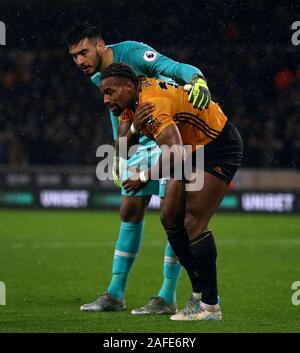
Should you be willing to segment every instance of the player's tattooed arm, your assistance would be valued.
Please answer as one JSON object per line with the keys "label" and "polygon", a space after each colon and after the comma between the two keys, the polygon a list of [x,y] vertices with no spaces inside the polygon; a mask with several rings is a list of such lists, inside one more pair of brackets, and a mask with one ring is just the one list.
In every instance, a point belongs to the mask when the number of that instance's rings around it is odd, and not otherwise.
{"label": "player's tattooed arm", "polygon": [[164,178],[169,177],[173,170],[179,166],[182,166],[182,161],[185,156],[185,151],[183,145],[181,136],[179,131],[176,125],[172,124],[164,128],[161,132],[155,139],[156,143],[161,147],[161,153],[160,158],[158,163],[152,167],[148,169],[148,179]]}

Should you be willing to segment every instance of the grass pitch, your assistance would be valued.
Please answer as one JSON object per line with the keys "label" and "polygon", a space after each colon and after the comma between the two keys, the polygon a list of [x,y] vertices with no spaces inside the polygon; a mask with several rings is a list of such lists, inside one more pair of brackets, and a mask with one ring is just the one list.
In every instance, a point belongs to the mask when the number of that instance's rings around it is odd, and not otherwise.
{"label": "grass pitch", "polygon": [[[196,332],[299,332],[300,306],[293,305],[291,299],[293,292],[291,286],[294,281],[300,281],[299,261],[300,257],[300,217],[295,216],[265,215],[216,215],[212,223],[218,250],[218,269],[219,291],[222,303],[223,322],[173,322],[166,316],[134,316],[130,314],[131,309],[144,305],[150,297],[157,294],[162,281],[162,269],[163,255],[166,238],[160,223],[158,213],[147,213],[145,233],[142,247],[129,279],[126,297],[128,311],[120,313],[82,313],[78,310],[81,304],[93,301],[101,292],[105,291],[110,279],[114,245],[118,235],[119,221],[117,212],[86,211],[82,212],[56,211],[2,211],[0,213],[0,280],[6,284],[7,298],[7,306],[0,306],[0,332]],[[185,305],[191,292],[190,284],[185,273],[182,272],[177,294],[179,308]]]}

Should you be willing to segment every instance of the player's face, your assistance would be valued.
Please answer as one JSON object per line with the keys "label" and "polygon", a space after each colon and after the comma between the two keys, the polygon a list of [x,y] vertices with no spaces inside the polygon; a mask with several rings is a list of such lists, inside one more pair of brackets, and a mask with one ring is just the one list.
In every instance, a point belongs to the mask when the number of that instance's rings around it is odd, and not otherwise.
{"label": "player's face", "polygon": [[135,88],[134,84],[129,80],[123,78],[113,77],[109,77],[104,79],[100,83],[100,89],[104,97],[104,104],[107,105],[114,115],[120,115],[125,108],[132,108],[133,102],[134,102]]}
{"label": "player's face", "polygon": [[70,47],[69,48],[69,52],[73,59],[75,63],[84,74],[90,76],[94,75],[96,71],[99,71],[102,61],[102,54],[105,48],[105,43],[101,40],[84,39],[78,43]]}

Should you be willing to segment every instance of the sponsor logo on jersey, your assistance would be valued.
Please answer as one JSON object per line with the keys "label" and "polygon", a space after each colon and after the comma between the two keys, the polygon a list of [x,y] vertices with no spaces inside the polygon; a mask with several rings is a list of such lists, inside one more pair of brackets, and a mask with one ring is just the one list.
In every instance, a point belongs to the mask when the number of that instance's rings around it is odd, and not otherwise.
{"label": "sponsor logo on jersey", "polygon": [[154,120],[152,116],[149,116],[147,120],[146,125],[147,130],[153,134],[154,136],[155,134],[161,125],[161,121],[160,123],[155,117]]}
{"label": "sponsor logo on jersey", "polygon": [[150,62],[155,60],[157,56],[157,53],[153,51],[146,51],[144,54],[144,60]]}

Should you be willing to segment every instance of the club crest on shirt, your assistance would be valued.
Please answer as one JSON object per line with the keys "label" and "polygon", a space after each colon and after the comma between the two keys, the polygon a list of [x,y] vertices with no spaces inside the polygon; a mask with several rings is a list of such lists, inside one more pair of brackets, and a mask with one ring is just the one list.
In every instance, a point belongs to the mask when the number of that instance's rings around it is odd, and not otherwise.
{"label": "club crest on shirt", "polygon": [[120,114],[118,118],[119,118],[119,121],[125,121],[131,118],[132,118],[133,114],[132,111],[128,110],[130,109],[125,108],[121,114]]}
{"label": "club crest on shirt", "polygon": [[120,114],[119,119],[122,121],[126,119],[126,111],[125,110]]}
{"label": "club crest on shirt", "polygon": [[143,78],[141,81],[141,87],[148,87],[152,86],[152,82],[151,84],[146,78]]}
{"label": "club crest on shirt", "polygon": [[144,54],[143,58],[145,59],[143,60],[150,62],[156,59],[157,55],[157,53],[153,51],[146,51]]}

